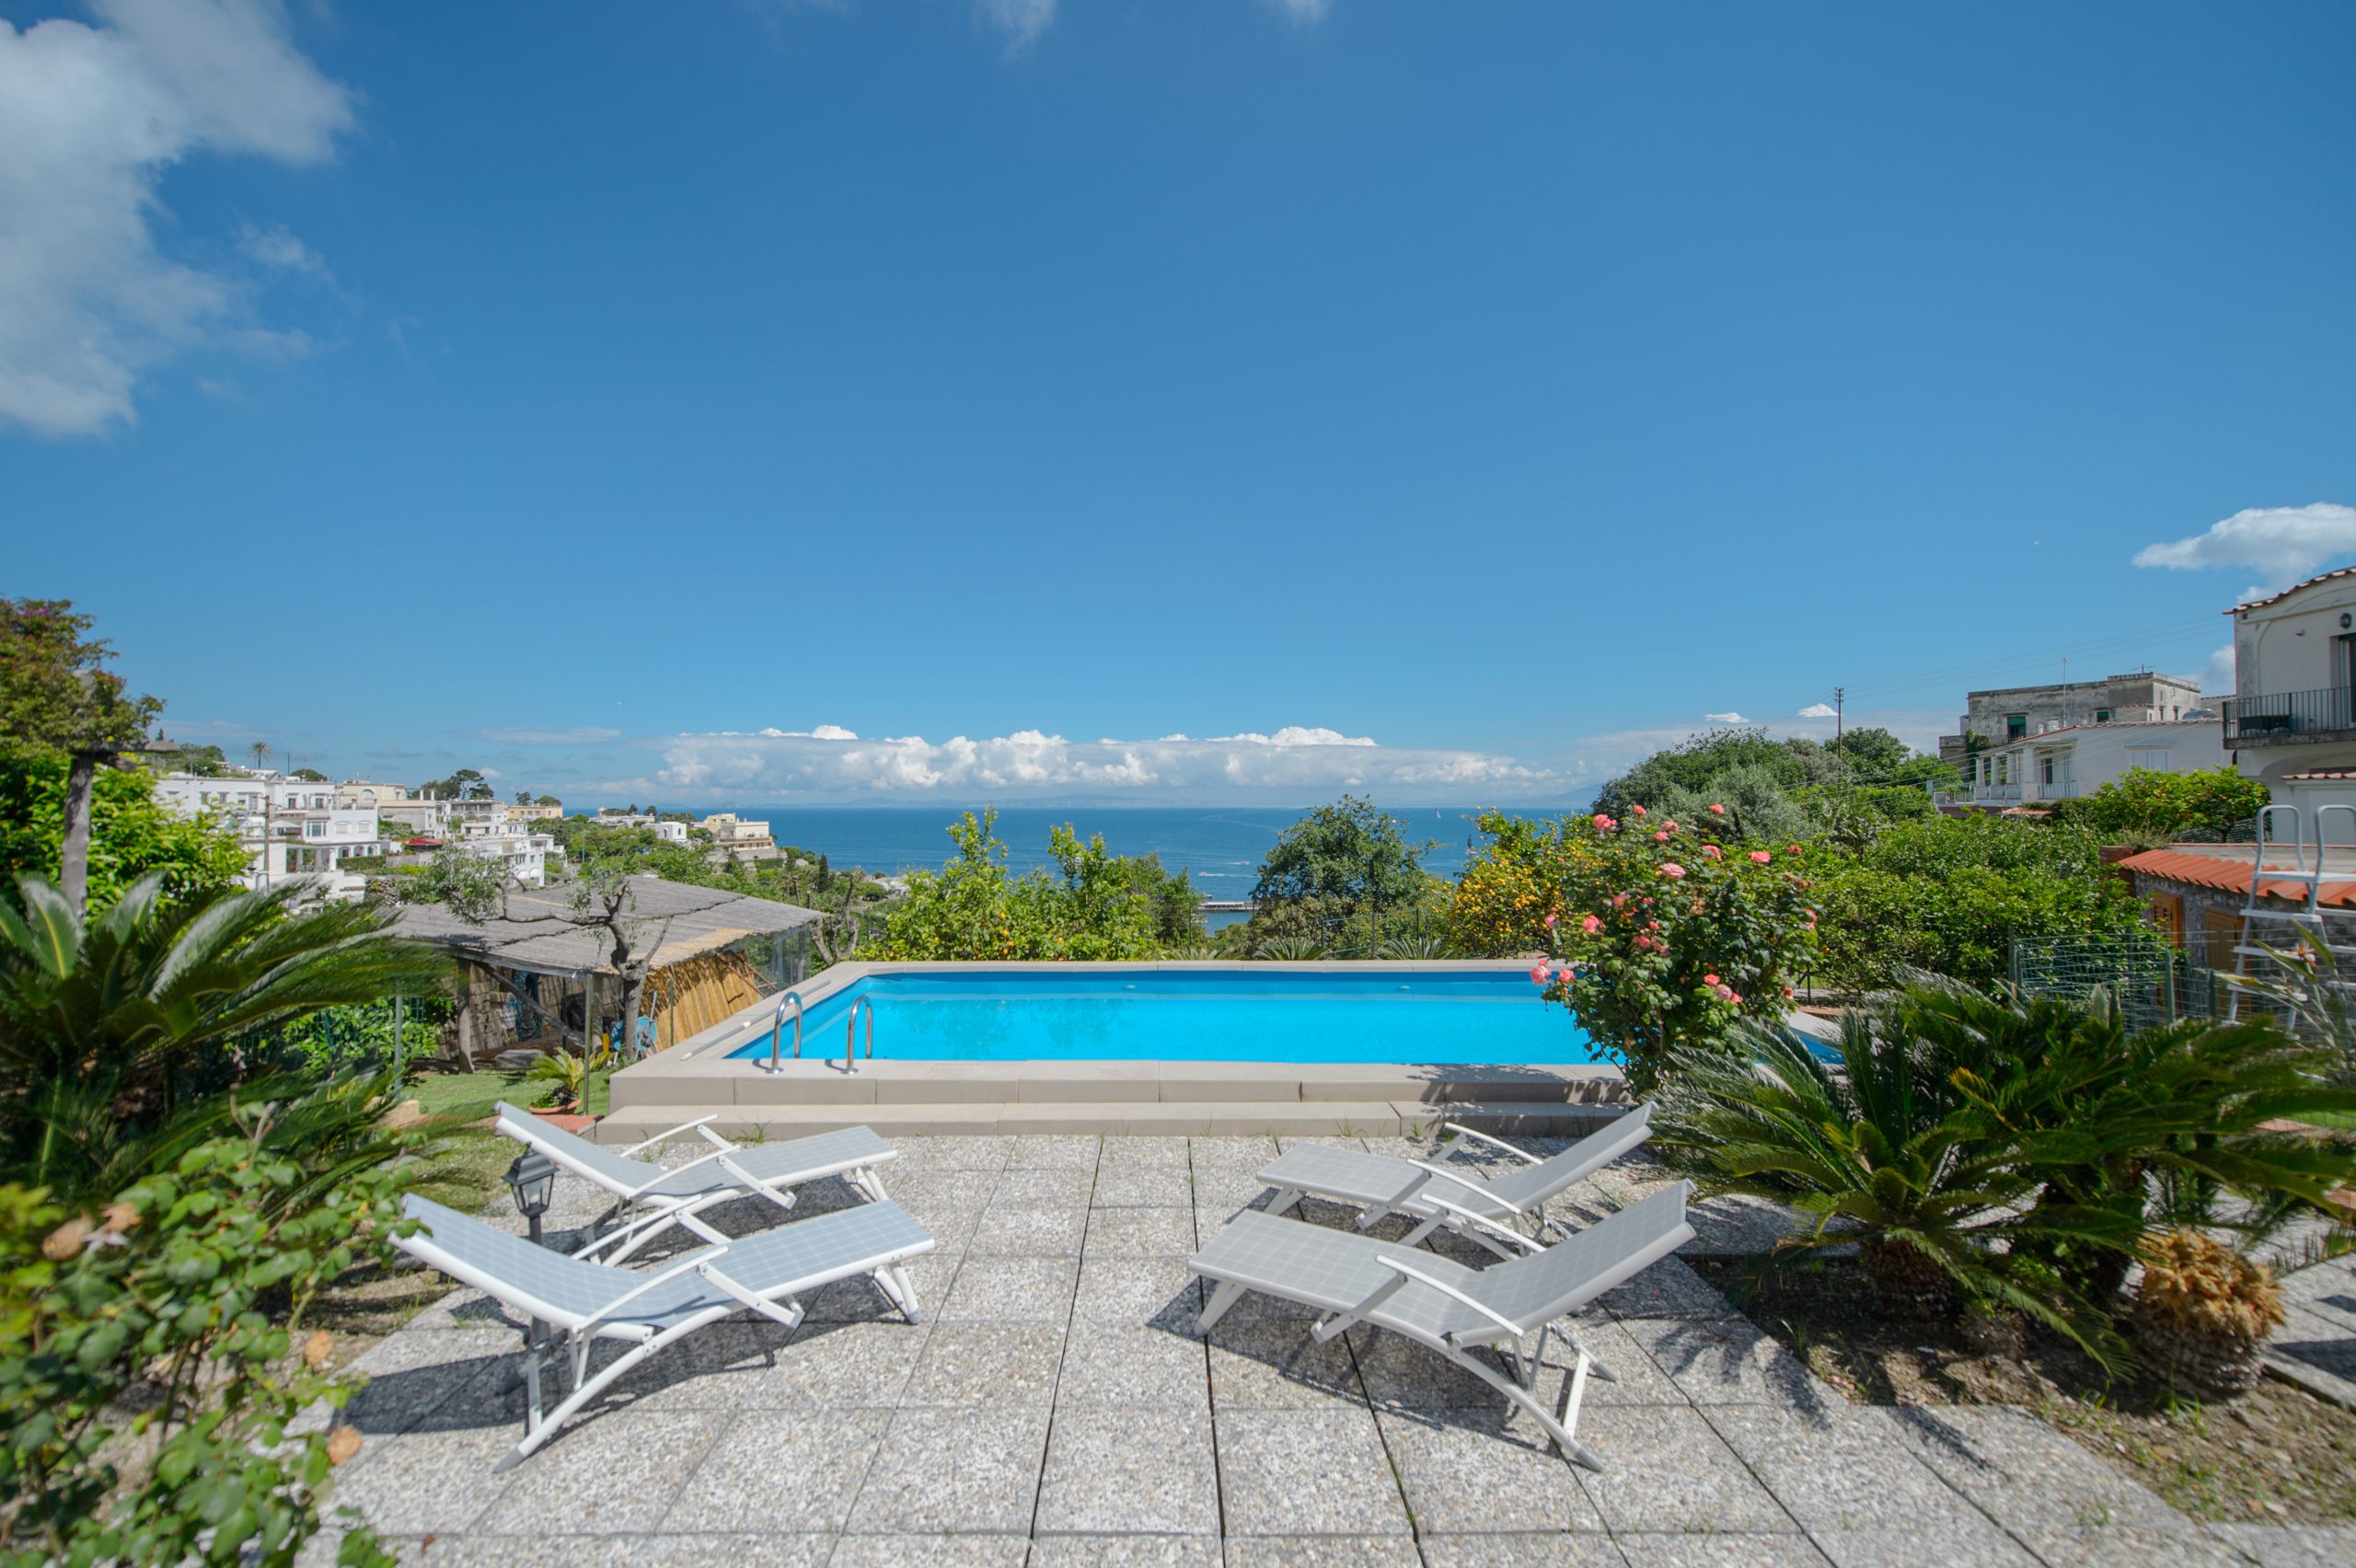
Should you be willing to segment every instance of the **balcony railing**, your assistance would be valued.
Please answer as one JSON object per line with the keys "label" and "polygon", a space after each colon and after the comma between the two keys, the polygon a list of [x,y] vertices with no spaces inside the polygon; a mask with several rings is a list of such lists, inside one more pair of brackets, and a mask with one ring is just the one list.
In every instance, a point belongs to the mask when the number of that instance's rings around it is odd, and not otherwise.
{"label": "balcony railing", "polygon": [[2345,686],[2307,691],[2227,698],[2222,704],[2223,740],[2227,747],[2281,740],[2306,734],[2356,731],[2356,691]]}

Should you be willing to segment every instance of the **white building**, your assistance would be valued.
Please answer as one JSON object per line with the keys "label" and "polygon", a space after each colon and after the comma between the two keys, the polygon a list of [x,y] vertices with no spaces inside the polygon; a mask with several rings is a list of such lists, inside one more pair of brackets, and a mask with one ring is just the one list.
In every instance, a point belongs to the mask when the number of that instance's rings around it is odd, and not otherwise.
{"label": "white building", "polygon": [[2162,772],[2187,772],[2226,767],[2231,761],[2214,721],[2203,719],[2144,723],[2100,723],[2061,726],[1980,752],[1975,758],[1970,803],[1985,809],[2034,805],[2088,795],[2135,768]]}
{"label": "white building", "polygon": [[[2241,772],[2268,785],[2276,802],[2300,806],[2304,829],[2312,833],[2316,805],[2356,803],[2356,567],[2322,574],[2278,594],[2232,608],[2236,679],[2235,696],[2223,705],[2223,734]],[[2350,836],[2346,817],[2335,812],[2330,838],[2337,844]]]}
{"label": "white building", "polygon": [[717,851],[756,860],[774,859],[779,853],[767,821],[742,819],[732,812],[707,815],[696,825],[711,836]]}
{"label": "white building", "polygon": [[335,786],[264,772],[215,778],[171,772],[155,781],[155,797],[184,818],[214,820],[236,833],[249,859],[242,882],[258,890],[299,878],[315,879],[323,896],[337,899],[358,898],[364,890],[366,873],[386,853],[382,828],[374,807],[337,804]]}
{"label": "white building", "polygon": [[652,825],[659,839],[664,842],[683,846],[689,842],[689,832],[687,824],[673,821],[658,821]]}

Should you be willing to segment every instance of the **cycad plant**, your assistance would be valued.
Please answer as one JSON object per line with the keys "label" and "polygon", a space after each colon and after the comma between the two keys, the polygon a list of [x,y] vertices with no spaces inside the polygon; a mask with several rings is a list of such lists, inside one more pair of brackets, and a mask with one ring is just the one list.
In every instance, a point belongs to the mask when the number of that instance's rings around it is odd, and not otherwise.
{"label": "cycad plant", "polygon": [[307,1114],[341,1119],[347,1111],[304,1098],[313,1083],[263,1077],[271,1066],[250,1044],[282,1024],[319,1009],[434,989],[447,982],[447,963],[430,949],[392,938],[380,913],[354,904],[297,908],[298,888],[212,890],[175,900],[156,874],[137,881],[108,912],[84,919],[47,882],[28,877],[19,883],[21,914],[0,902],[0,1176],[45,1186],[69,1203],[84,1193],[109,1193],[128,1167],[144,1170],[157,1146],[212,1135],[232,1120],[276,1114],[268,1108],[305,1102]]}
{"label": "cycad plant", "polygon": [[1790,1239],[1762,1262],[1771,1270],[1838,1244],[1855,1243],[1878,1297],[1894,1311],[1945,1311],[1959,1300],[2015,1309],[2072,1338],[2103,1361],[2115,1360],[2116,1343],[2107,1327],[2037,1254],[2036,1243],[2068,1237],[2131,1248],[2135,1232],[2107,1211],[2038,1201],[2039,1182],[2010,1139],[1990,1136],[1953,1081],[1953,1065],[1934,1043],[1909,1035],[1886,1009],[1846,1017],[1838,1067],[1780,1032],[1752,1025],[1739,1032],[1731,1053],[1690,1046],[1674,1055],[1655,1120],[1657,1137],[1694,1167],[1707,1191],[1750,1193],[1794,1205],[1817,1219],[1813,1230]]}
{"label": "cycad plant", "polygon": [[2261,1371],[2261,1349],[2268,1333],[2285,1320],[2279,1294],[2269,1269],[2198,1230],[2181,1228],[2147,1239],[2142,1250],[2144,1271],[2137,1290],[2133,1323],[2138,1345],[2150,1369],[2200,1395],[2226,1399],[2249,1389]]}

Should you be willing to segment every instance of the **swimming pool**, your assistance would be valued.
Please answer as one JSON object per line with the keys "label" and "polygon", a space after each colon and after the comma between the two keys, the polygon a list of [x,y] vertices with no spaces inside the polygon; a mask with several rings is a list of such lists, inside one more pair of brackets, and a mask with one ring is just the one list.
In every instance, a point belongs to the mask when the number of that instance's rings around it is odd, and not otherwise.
{"label": "swimming pool", "polygon": [[[1103,970],[968,967],[944,972],[887,972],[864,975],[811,1003],[803,1018],[804,1055],[840,1056],[845,1020],[862,1000],[872,1004],[877,1060],[998,1061],[1200,1061],[1571,1065],[1595,1061],[1591,1043],[1563,1009],[1545,1005],[1522,968],[1382,968],[1374,973],[1255,964],[1238,968]],[[728,1056],[765,1060],[771,1051],[768,1030],[763,1025]],[[792,1050],[790,1021],[782,1048]]]}

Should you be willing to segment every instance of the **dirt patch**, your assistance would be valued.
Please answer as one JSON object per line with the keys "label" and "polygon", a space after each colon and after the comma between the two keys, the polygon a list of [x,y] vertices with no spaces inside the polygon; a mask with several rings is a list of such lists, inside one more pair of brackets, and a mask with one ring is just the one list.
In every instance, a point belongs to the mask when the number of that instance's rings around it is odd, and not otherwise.
{"label": "dirt patch", "polygon": [[[2356,1413],[2269,1378],[2241,1400],[2207,1405],[2145,1380],[2113,1380],[2068,1341],[2015,1321],[1898,1320],[1878,1310],[1856,1263],[1843,1259],[1792,1272],[1735,1304],[1754,1324],[1784,1343],[1854,1403],[1888,1405],[2002,1404],[2026,1407],[2089,1450],[2125,1469],[2186,1514],[2204,1521],[2328,1524],[2356,1520]],[[1692,1259],[1703,1276],[1723,1288],[1733,1286],[1741,1259]]]}

